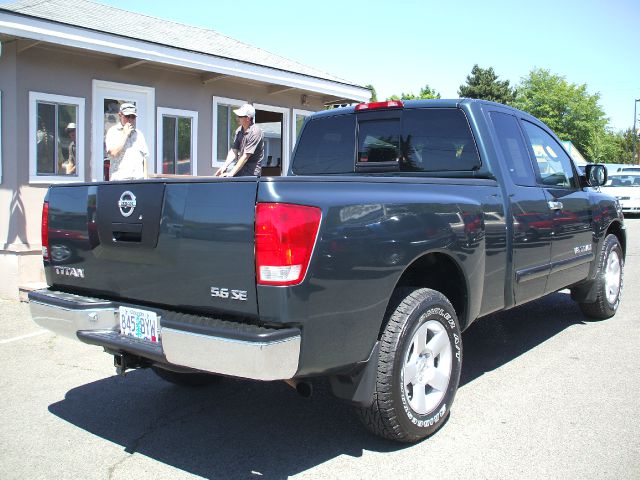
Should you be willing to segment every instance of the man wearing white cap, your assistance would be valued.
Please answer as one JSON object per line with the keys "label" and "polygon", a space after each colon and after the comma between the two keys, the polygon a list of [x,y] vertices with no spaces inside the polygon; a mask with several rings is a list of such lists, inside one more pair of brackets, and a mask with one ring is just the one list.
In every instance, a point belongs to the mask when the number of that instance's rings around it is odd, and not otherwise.
{"label": "man wearing white cap", "polygon": [[110,180],[124,180],[148,178],[147,167],[147,160],[150,153],[144,136],[140,130],[136,129],[137,110],[135,105],[131,103],[124,103],[120,106],[119,117],[119,123],[111,127],[107,132],[105,139],[105,146],[110,159]]}
{"label": "man wearing white cap", "polygon": [[229,151],[225,163],[218,170],[214,176],[228,177],[239,176],[260,176],[262,162],[264,154],[264,132],[254,122],[255,114],[255,110],[253,106],[249,104],[245,104],[234,112],[239,118],[241,125],[236,131],[232,147]]}

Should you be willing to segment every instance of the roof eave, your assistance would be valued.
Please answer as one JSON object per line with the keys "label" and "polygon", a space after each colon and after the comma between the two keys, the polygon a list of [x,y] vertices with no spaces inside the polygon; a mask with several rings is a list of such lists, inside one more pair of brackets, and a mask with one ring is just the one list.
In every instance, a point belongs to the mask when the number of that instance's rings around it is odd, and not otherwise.
{"label": "roof eave", "polygon": [[371,91],[362,87],[244,62],[152,43],[91,30],[27,16],[0,9],[0,32],[14,36],[76,48],[197,70],[203,72],[208,72],[299,89],[324,95],[361,101],[368,101]]}

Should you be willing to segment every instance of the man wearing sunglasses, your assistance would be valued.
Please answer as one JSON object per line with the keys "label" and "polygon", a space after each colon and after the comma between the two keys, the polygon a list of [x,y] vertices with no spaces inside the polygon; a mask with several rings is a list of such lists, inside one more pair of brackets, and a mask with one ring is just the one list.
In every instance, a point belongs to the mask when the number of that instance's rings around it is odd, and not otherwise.
{"label": "man wearing sunglasses", "polygon": [[131,103],[124,103],[120,106],[119,117],[119,123],[111,127],[107,132],[105,139],[105,145],[110,161],[109,180],[127,180],[148,178],[148,168],[147,164],[149,152],[145,138],[141,131],[136,128],[137,110],[135,105]]}
{"label": "man wearing sunglasses", "polygon": [[264,155],[264,134],[260,127],[254,123],[255,113],[255,108],[249,104],[244,104],[238,109],[234,110],[235,115],[237,116],[241,126],[236,130],[232,147],[229,151],[225,163],[219,168],[214,175],[222,177],[245,176],[260,176],[263,157]]}

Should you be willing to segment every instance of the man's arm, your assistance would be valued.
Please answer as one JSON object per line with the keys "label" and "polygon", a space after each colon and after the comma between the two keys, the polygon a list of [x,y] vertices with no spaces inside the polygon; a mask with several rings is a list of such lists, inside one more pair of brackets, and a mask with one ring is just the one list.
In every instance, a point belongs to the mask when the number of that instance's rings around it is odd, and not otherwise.
{"label": "man's arm", "polygon": [[125,124],[122,130],[111,130],[107,133],[107,137],[105,140],[108,156],[115,157],[119,155],[123,149],[129,136],[133,130],[132,124]]}
{"label": "man's arm", "polygon": [[235,165],[233,169],[224,176],[229,176],[231,177],[235,176],[238,171],[243,167],[251,156],[251,154],[249,153],[243,153],[238,160]]}
{"label": "man's arm", "polygon": [[227,155],[225,162],[222,167],[219,168],[214,175],[215,176],[224,176],[223,174],[232,162],[236,159],[239,151],[233,148],[231,149],[230,149]]}

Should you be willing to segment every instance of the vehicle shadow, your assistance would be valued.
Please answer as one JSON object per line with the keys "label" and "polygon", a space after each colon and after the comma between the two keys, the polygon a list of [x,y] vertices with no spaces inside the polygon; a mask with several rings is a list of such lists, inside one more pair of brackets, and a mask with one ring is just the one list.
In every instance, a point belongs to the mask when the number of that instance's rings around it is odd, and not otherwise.
{"label": "vehicle shadow", "polygon": [[461,374],[460,387],[466,385],[485,373],[494,370],[516,358],[573,325],[586,323],[590,320],[583,315],[577,303],[572,300],[569,293],[562,292],[549,295],[540,299],[512,309],[487,316],[471,325],[463,334],[463,366]]}
{"label": "vehicle shadow", "polygon": [[[129,453],[138,453],[187,472],[206,478],[286,478],[314,467],[341,455],[360,457],[364,451],[391,452],[407,446],[374,437],[361,426],[350,406],[333,399],[325,382],[318,383],[310,400],[302,398],[283,382],[257,382],[226,378],[219,383],[201,388],[178,387],[163,381],[149,370],[139,370],[120,377],[115,376],[77,387],[68,392],[63,400],[49,406],[49,411],[60,418],[93,434],[121,446]],[[493,315],[473,325],[463,334],[464,360],[461,385],[466,385],[486,372],[496,369],[570,326],[585,321],[579,310],[566,294],[556,294],[503,314]]]}

